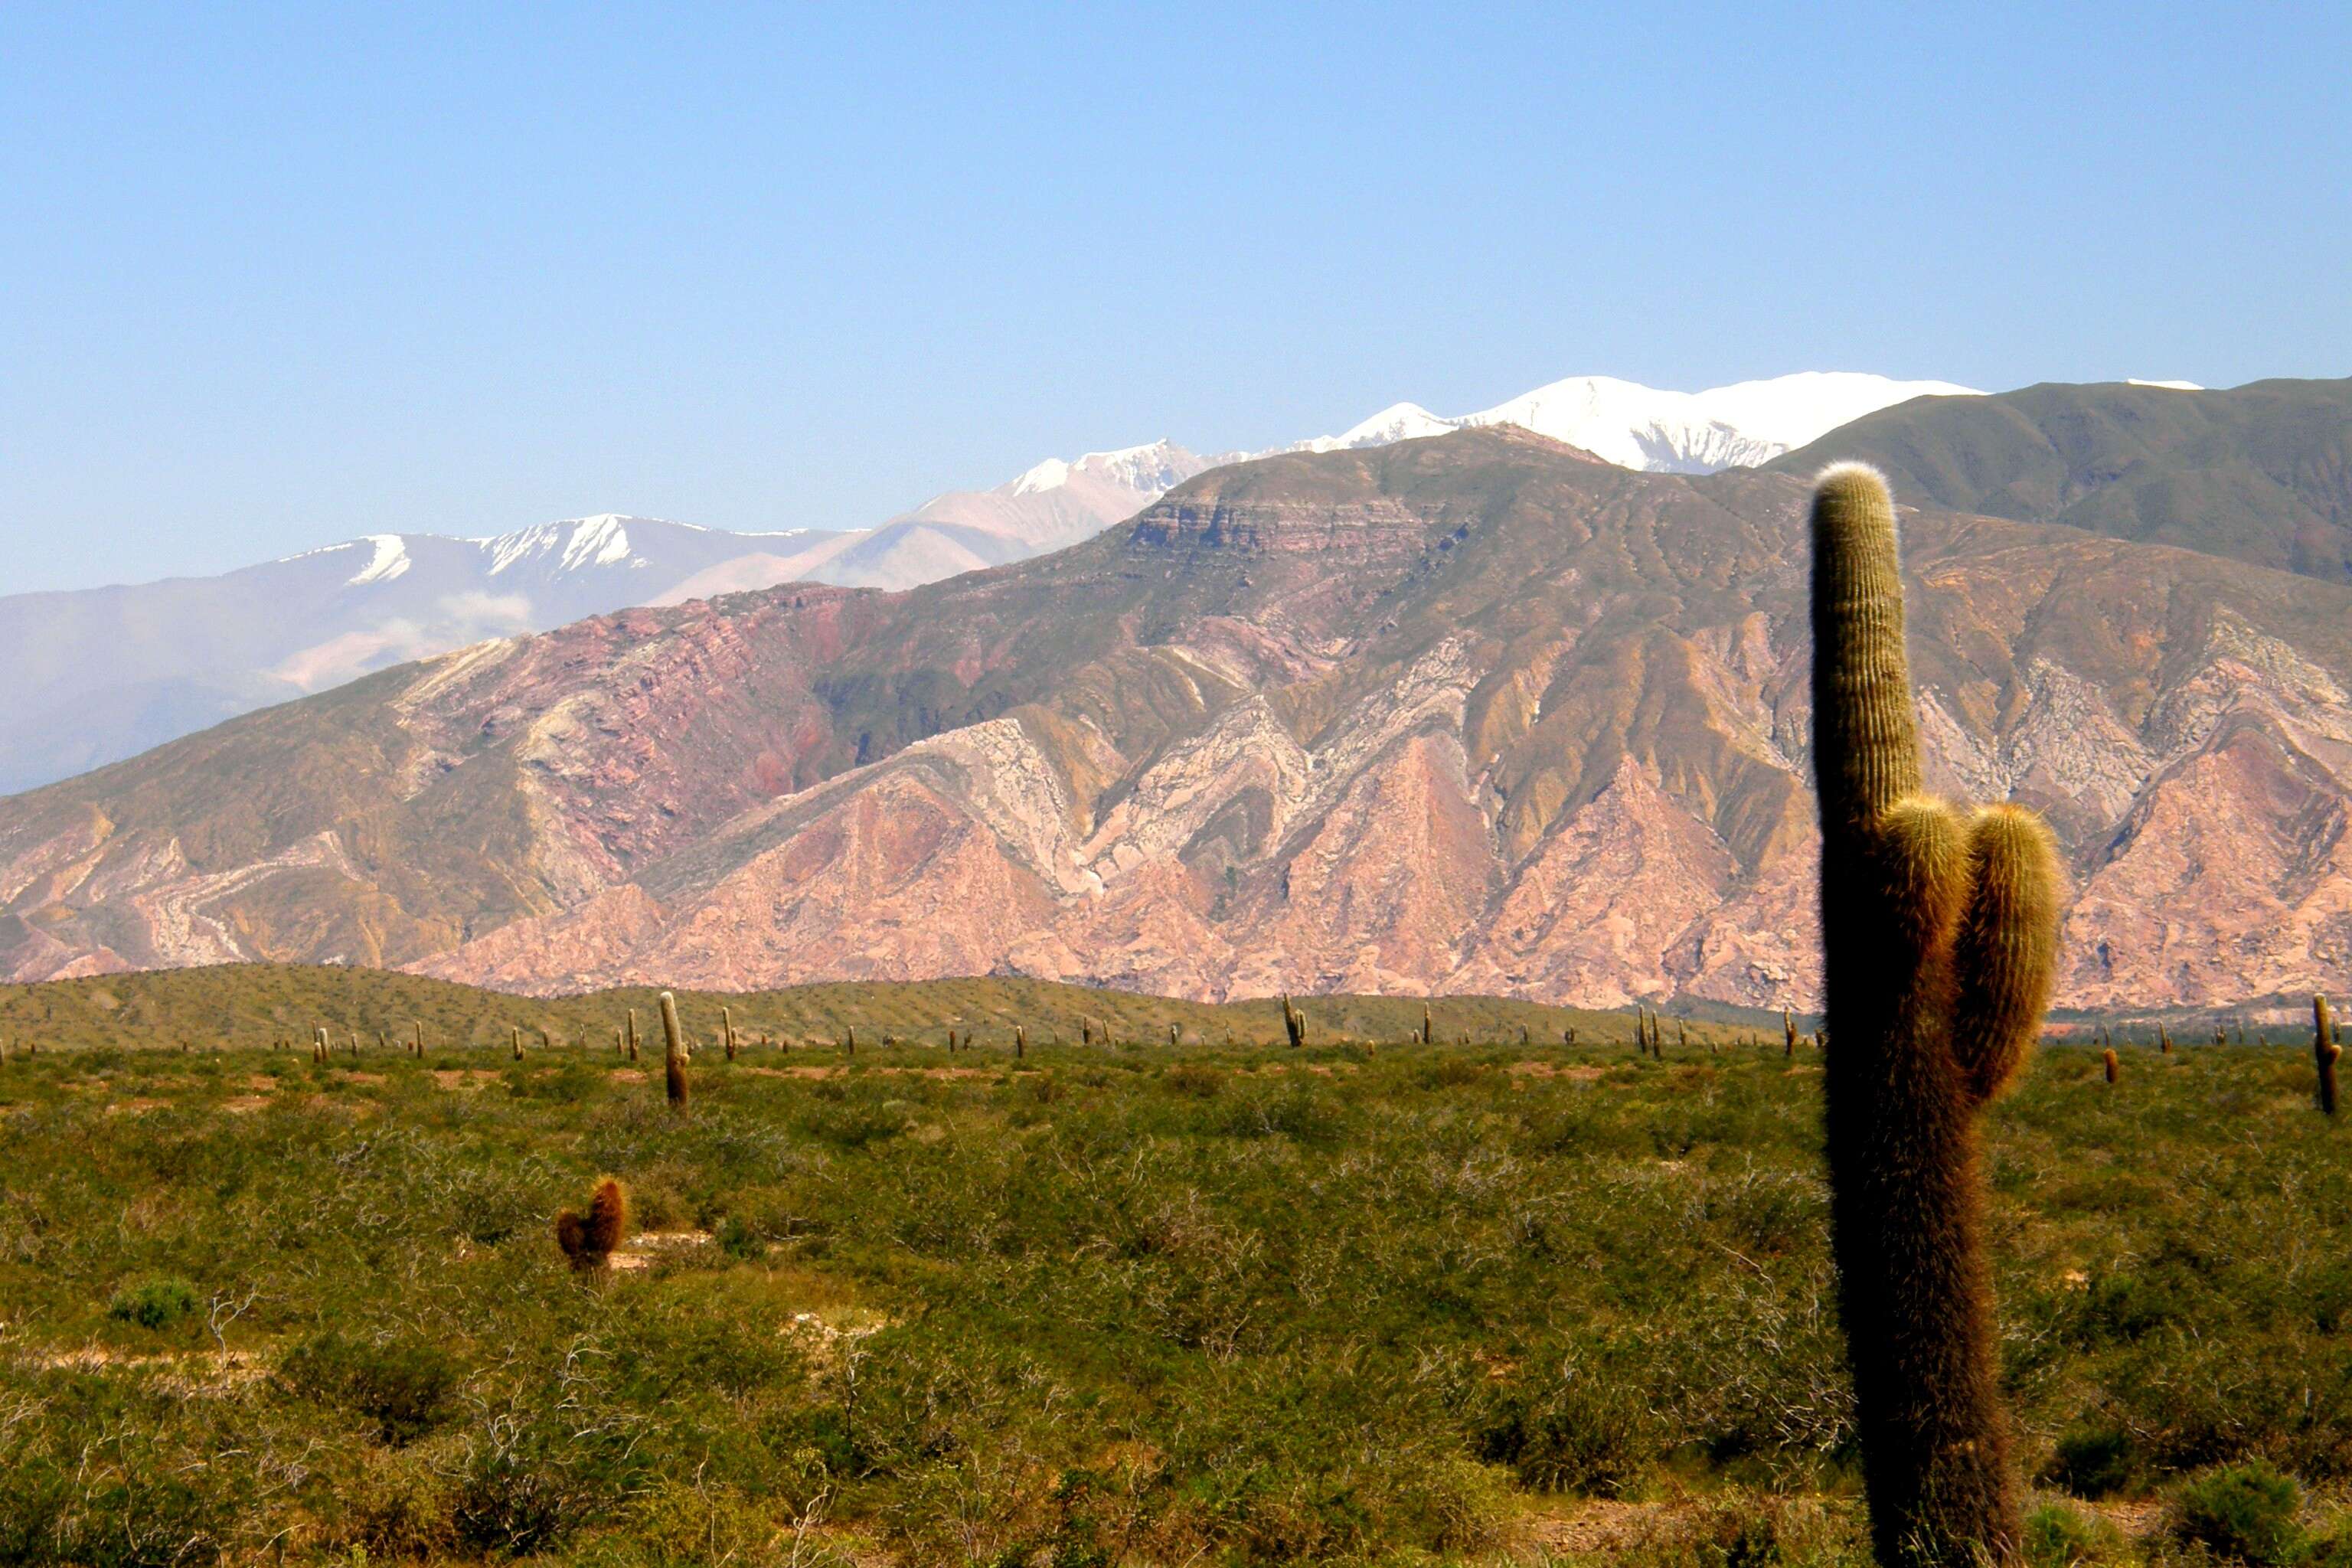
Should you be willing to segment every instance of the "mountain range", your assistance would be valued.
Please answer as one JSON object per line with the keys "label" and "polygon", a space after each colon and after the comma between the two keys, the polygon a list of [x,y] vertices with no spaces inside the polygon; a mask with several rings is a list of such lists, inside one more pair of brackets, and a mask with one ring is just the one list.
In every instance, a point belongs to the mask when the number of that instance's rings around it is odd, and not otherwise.
{"label": "mountain range", "polygon": [[2145,510],[2095,496],[2185,494],[2237,421],[2303,434],[2250,461],[2321,496],[2345,427],[2346,383],[2269,383],[2225,393],[2090,386],[1910,401],[1766,466],[1701,474],[1632,470],[1510,423],[1227,464],[1181,480],[1128,521],[1054,552],[897,593],[805,583],[625,611],[372,674],[0,805],[0,972],[16,979],[257,957],[373,963],[542,993],[624,981],[729,988],[817,979],[1020,973],[1213,998],[1323,991],[1486,992],[1586,1005],[1702,999],[1773,1007],[1817,1001],[1803,536],[1806,475],[1822,456],[1935,451],[1955,407],[2025,423],[2053,451],[2106,410],[2152,399],[2137,462],[2084,478],[2063,522],[1948,506],[1899,473],[1915,668],[1935,788],[2036,805],[2057,829],[2071,875],[2060,1003],[2103,1009],[2200,1005],[2335,986],[2351,977],[2352,587],[2325,571],[2260,563],[2236,513],[2174,519],[2155,541]]}
{"label": "mountain range", "polygon": [[[950,492],[872,528],[758,535],[611,515],[541,524],[492,539],[461,540],[415,532],[379,534],[215,577],[0,597],[0,651],[16,681],[13,702],[0,710],[0,794],[24,790],[113,761],[247,710],[319,690],[361,673],[493,637],[546,629],[633,605],[667,604],[802,580],[896,590],[1058,549],[1123,520],[1214,460],[1165,442],[1042,462],[993,489]],[[1511,422],[1584,446],[1626,466],[1695,472],[1770,458],[1867,410],[1923,394],[1960,392],[1947,384],[1810,373],[1685,395],[1599,377],[1560,382],[1478,414],[1444,421],[1407,404],[1308,447],[1359,447],[1456,427]]]}

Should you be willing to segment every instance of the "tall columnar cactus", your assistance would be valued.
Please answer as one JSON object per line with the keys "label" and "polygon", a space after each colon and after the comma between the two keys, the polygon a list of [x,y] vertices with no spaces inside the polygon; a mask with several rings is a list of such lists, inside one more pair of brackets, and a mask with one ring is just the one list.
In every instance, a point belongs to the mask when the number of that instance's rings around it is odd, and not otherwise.
{"label": "tall columnar cactus", "polygon": [[2116,1051],[2112,1047],[2103,1049],[2103,1064],[2105,1079],[2109,1085],[2117,1083],[2119,1073],[2119,1061]]}
{"label": "tall columnar cactus", "polygon": [[512,1059],[518,1062],[524,1060],[524,1052],[520,1026],[511,1026],[511,1039]]}
{"label": "tall columnar cactus", "polygon": [[2160,1022],[2159,1026],[2159,1045],[2160,1054],[2169,1055],[2172,1048],[2172,1043],[2168,1027]]}
{"label": "tall columnar cactus", "polygon": [[1978,1114],[2011,1078],[2038,1031],[2054,969],[2058,874],[2048,831],[2032,813],[2003,805],[1966,813],[1923,795],[1893,503],[1882,478],[1860,465],[1841,465],[1822,475],[1812,500],[1813,745],[1822,825],[1821,902],[1827,1005],[1839,1043],[1825,1065],[1826,1142],[1832,1187],[1832,1235],[1875,1553],[1885,1568],[1953,1568],[2018,1557],[2021,1521],[1998,1380],[1988,1268],[1983,1255]]}
{"label": "tall columnar cactus", "polygon": [[2319,1105],[2324,1114],[2332,1117],[2336,1113],[2337,1095],[2337,1064],[2343,1050],[2335,1037],[2329,1006],[2324,994],[2314,994],[2315,1045]]}
{"label": "tall columnar cactus", "polygon": [[1799,1035],[1794,1026],[1792,1014],[1785,1008],[1783,1016],[1784,1029],[1784,1058],[1793,1058]]}
{"label": "tall columnar cactus", "polygon": [[731,1020],[731,1009],[722,1006],[721,1013],[724,1053],[726,1060],[732,1062],[736,1060],[738,1052],[736,1034]]}
{"label": "tall columnar cactus", "polygon": [[638,1038],[634,1006],[626,1009],[624,1027],[625,1053],[628,1061],[635,1062],[639,1059]]}
{"label": "tall columnar cactus", "polygon": [[1014,1027],[1014,1040],[1017,1058],[1025,1055],[1025,1026],[1017,1023]]}
{"label": "tall columnar cactus", "polygon": [[1433,1043],[1433,1029],[1430,1006],[1424,1002],[1419,1041],[1423,1047]]}
{"label": "tall columnar cactus", "polygon": [[673,1108],[684,1109],[688,1103],[688,1059],[684,1036],[673,994],[667,990],[659,993],[658,1005],[664,1030],[666,1050],[665,1068],[667,1102]]}
{"label": "tall columnar cactus", "polygon": [[1285,994],[1282,999],[1286,1036],[1289,1047],[1295,1049],[1303,1047],[1306,1033],[1306,1022],[1302,1012],[1296,1007],[1288,995]]}

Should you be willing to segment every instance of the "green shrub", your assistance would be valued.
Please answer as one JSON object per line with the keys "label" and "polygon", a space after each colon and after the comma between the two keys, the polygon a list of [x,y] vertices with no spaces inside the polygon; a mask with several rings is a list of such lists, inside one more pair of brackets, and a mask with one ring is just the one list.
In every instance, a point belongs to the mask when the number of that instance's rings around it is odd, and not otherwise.
{"label": "green shrub", "polygon": [[2095,1500],[2130,1488],[2138,1474],[2138,1455],[2128,1434],[2113,1425],[2076,1425],[2061,1435],[2054,1447],[2053,1458],[2045,1473],[2049,1481],[2079,1497]]}
{"label": "green shrub", "polygon": [[1480,1458],[1510,1467],[1524,1484],[1537,1490],[1617,1497],[1632,1488],[1657,1455],[1656,1421],[1638,1390],[1620,1379],[1573,1368],[1549,1387],[1519,1390],[1506,1398],[1479,1436]]}
{"label": "green shrub", "polygon": [[383,1441],[395,1445],[407,1443],[440,1426],[451,1413],[458,1378],[457,1363],[437,1346],[410,1342],[377,1342],[349,1338],[331,1331],[306,1341],[282,1358],[278,1371],[279,1382],[293,1394],[351,1412],[367,1420]]}
{"label": "green shrub", "polygon": [[2073,1568],[2106,1560],[2113,1555],[2118,1543],[2114,1532],[2074,1509],[2061,1504],[2050,1504],[2033,1510],[2024,1520],[2024,1559],[2031,1568]]}
{"label": "green shrub", "polygon": [[2300,1499],[2295,1483],[2264,1462],[2258,1460],[2209,1471],[2184,1485],[2174,1497],[2171,1523],[2174,1534],[2182,1541],[2203,1546],[2217,1554],[2261,1568],[2278,1568],[2295,1560],[2304,1545],[2304,1534],[2296,1518]]}
{"label": "green shrub", "polygon": [[167,1329],[195,1315],[200,1302],[194,1286],[178,1277],[155,1277],[119,1288],[108,1301],[109,1317],[152,1330]]}

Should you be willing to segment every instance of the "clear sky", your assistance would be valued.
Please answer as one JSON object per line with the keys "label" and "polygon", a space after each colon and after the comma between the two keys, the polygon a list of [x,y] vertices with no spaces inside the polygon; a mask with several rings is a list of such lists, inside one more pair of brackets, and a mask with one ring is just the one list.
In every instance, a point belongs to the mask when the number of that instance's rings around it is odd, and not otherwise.
{"label": "clear sky", "polygon": [[0,5],[0,593],[220,569],[371,531],[488,531],[613,510],[744,529],[866,525],[943,489],[1000,482],[1040,458],[1169,437],[1204,451],[1261,446],[1338,429],[1401,397],[1458,413],[1571,374],[1602,373],[1685,390],[1804,368],[1860,369],[2002,388],[2036,381],[2181,376],[2211,384],[2352,370],[2352,5],[1453,6],[1064,7],[345,5]]}

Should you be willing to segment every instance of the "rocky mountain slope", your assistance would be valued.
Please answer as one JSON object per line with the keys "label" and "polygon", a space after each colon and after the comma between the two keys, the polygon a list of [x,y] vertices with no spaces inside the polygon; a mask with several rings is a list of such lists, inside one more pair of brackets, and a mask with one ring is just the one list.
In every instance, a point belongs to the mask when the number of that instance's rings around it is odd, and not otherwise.
{"label": "rocky mountain slope", "polygon": [[0,710],[0,795],[115,761],[246,711],[324,689],[371,671],[499,636],[542,630],[634,605],[667,603],[802,579],[898,589],[1058,548],[1126,518],[1208,460],[1162,443],[1041,465],[992,490],[950,492],[875,529],[746,535],[654,520],[610,515],[547,523],[478,541],[417,533],[383,533],[216,576],[79,591],[0,596],[0,666],[12,673],[15,700]]}
{"label": "rocky mountain slope", "polygon": [[1772,464],[1782,471],[1807,475],[1836,457],[1858,457],[1883,468],[1900,494],[1954,510],[2064,524],[2115,537],[2181,546],[2340,583],[2352,581],[2352,380],[2269,380],[2223,391],[2147,384],[2043,384],[1990,396],[1923,399],[1870,414]]}
{"label": "rocky mountain slope", "polygon": [[12,700],[0,707],[0,794],[19,790],[113,761],[247,710],[338,685],[361,674],[492,637],[543,629],[633,603],[748,549],[810,554],[839,536],[807,532],[757,539],[639,517],[599,516],[539,525],[491,539],[467,540],[416,533],[382,533],[212,577],[0,597],[0,668],[8,670]]}
{"label": "rocky mountain slope", "polygon": [[[1121,521],[1213,461],[1165,442],[1045,461],[992,489],[951,491],[873,528],[743,535],[613,515],[541,525],[491,539],[461,540],[415,532],[376,535],[215,577],[0,598],[0,654],[17,679],[14,702],[0,710],[0,795],[31,787],[124,757],[245,711],[490,636],[544,629],[631,605],[675,603],[801,580],[899,589],[1062,548]],[[1628,466],[1697,472],[1766,458],[1861,413],[1926,392],[1958,392],[1943,383],[1897,383],[1873,375],[1804,374],[1686,395],[1592,376],[1560,382],[1478,414],[1444,421],[1408,404],[1310,447],[1362,447],[1474,425],[1512,422],[1588,447]]]}
{"label": "rocky mountain slope", "polygon": [[[1285,456],[1217,469],[1180,485],[1132,521],[1058,553],[896,595],[807,585],[608,616],[392,670],[0,805],[0,972],[17,978],[248,957],[346,959],[542,992],[622,981],[719,986],[998,972],[1101,982],[1209,999],[1294,991],[1478,991],[1597,1006],[1685,994],[1770,1005],[1815,996],[1801,479],[1744,470],[1698,477],[1631,472],[1525,431],[1496,426],[1365,450]],[[2207,553],[1926,509],[1906,516],[1916,666],[1938,787],[2039,805],[2063,835],[2074,879],[2061,1000],[2083,1006],[2209,1003],[2344,982],[2352,970],[2352,870],[2343,832],[2352,760],[2352,598],[2343,587]]]}

